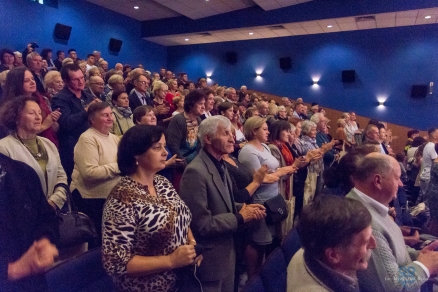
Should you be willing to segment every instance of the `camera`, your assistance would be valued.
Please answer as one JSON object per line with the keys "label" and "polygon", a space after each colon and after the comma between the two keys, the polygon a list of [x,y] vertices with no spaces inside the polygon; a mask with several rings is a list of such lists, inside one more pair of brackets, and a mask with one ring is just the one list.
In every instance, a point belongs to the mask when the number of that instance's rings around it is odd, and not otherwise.
{"label": "camera", "polygon": [[32,42],[30,46],[30,47],[34,49],[39,48],[39,47],[36,42]]}

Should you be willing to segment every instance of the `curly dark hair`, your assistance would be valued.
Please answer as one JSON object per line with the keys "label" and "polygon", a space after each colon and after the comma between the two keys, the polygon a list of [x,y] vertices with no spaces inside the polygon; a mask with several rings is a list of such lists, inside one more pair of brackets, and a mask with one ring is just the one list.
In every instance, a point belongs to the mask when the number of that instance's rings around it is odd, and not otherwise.
{"label": "curly dark hair", "polygon": [[184,111],[186,112],[190,112],[195,106],[195,104],[205,99],[205,93],[203,90],[197,89],[192,91],[185,97],[184,104]]}
{"label": "curly dark hair", "polygon": [[33,101],[38,103],[34,97],[24,96],[26,95],[21,95],[14,98],[15,99],[10,99],[5,101],[0,108],[0,126],[10,131],[15,131],[17,128],[17,122],[25,106],[28,101]]}

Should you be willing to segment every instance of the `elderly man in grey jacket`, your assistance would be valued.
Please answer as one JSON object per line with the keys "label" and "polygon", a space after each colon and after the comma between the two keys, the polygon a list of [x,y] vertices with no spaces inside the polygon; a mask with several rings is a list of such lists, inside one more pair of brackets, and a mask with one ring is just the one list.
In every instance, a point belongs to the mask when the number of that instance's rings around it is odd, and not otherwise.
{"label": "elderly man in grey jacket", "polygon": [[238,226],[250,221],[262,219],[266,216],[265,209],[262,205],[256,204],[238,206],[234,201],[231,179],[222,160],[222,155],[234,152],[234,141],[231,129],[231,122],[224,116],[213,116],[203,121],[199,126],[198,135],[202,148],[199,153],[186,168],[183,175],[181,184],[180,195],[192,212],[192,217],[191,229],[198,243],[204,245],[203,261],[198,274],[205,292],[232,292],[234,288],[235,250],[233,234],[237,231]]}

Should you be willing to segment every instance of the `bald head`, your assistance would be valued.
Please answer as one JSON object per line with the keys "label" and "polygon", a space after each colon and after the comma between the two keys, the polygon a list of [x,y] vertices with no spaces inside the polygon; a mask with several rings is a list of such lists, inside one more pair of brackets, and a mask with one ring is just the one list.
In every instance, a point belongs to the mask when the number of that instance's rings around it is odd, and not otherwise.
{"label": "bald head", "polygon": [[260,115],[265,116],[268,114],[269,108],[268,103],[264,101],[257,103],[257,108],[259,112]]}
{"label": "bald head", "polygon": [[398,187],[403,185],[400,179],[401,173],[399,163],[391,156],[375,152],[374,152],[367,155],[359,162],[353,174],[353,180],[356,188],[372,198],[386,206],[394,199],[396,198]]}
{"label": "bald head", "polygon": [[118,62],[115,66],[115,70],[118,70],[123,71],[123,64],[119,63]]}

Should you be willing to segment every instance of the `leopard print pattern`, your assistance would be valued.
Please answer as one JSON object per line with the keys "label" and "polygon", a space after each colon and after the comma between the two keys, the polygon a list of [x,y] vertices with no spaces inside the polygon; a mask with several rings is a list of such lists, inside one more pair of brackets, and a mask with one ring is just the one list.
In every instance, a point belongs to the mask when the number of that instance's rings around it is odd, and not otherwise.
{"label": "leopard print pattern", "polygon": [[172,184],[164,176],[154,175],[154,185],[157,196],[151,196],[147,186],[144,186],[127,176],[123,177],[111,192],[104,206],[102,231],[103,241],[102,245],[104,269],[112,276],[118,291],[171,291],[175,289],[176,276],[173,271],[168,271],[142,276],[127,275],[126,266],[129,260],[135,255],[147,256],[170,255],[178,246],[186,244],[189,226],[191,221],[191,214],[189,209],[176,192]]}

